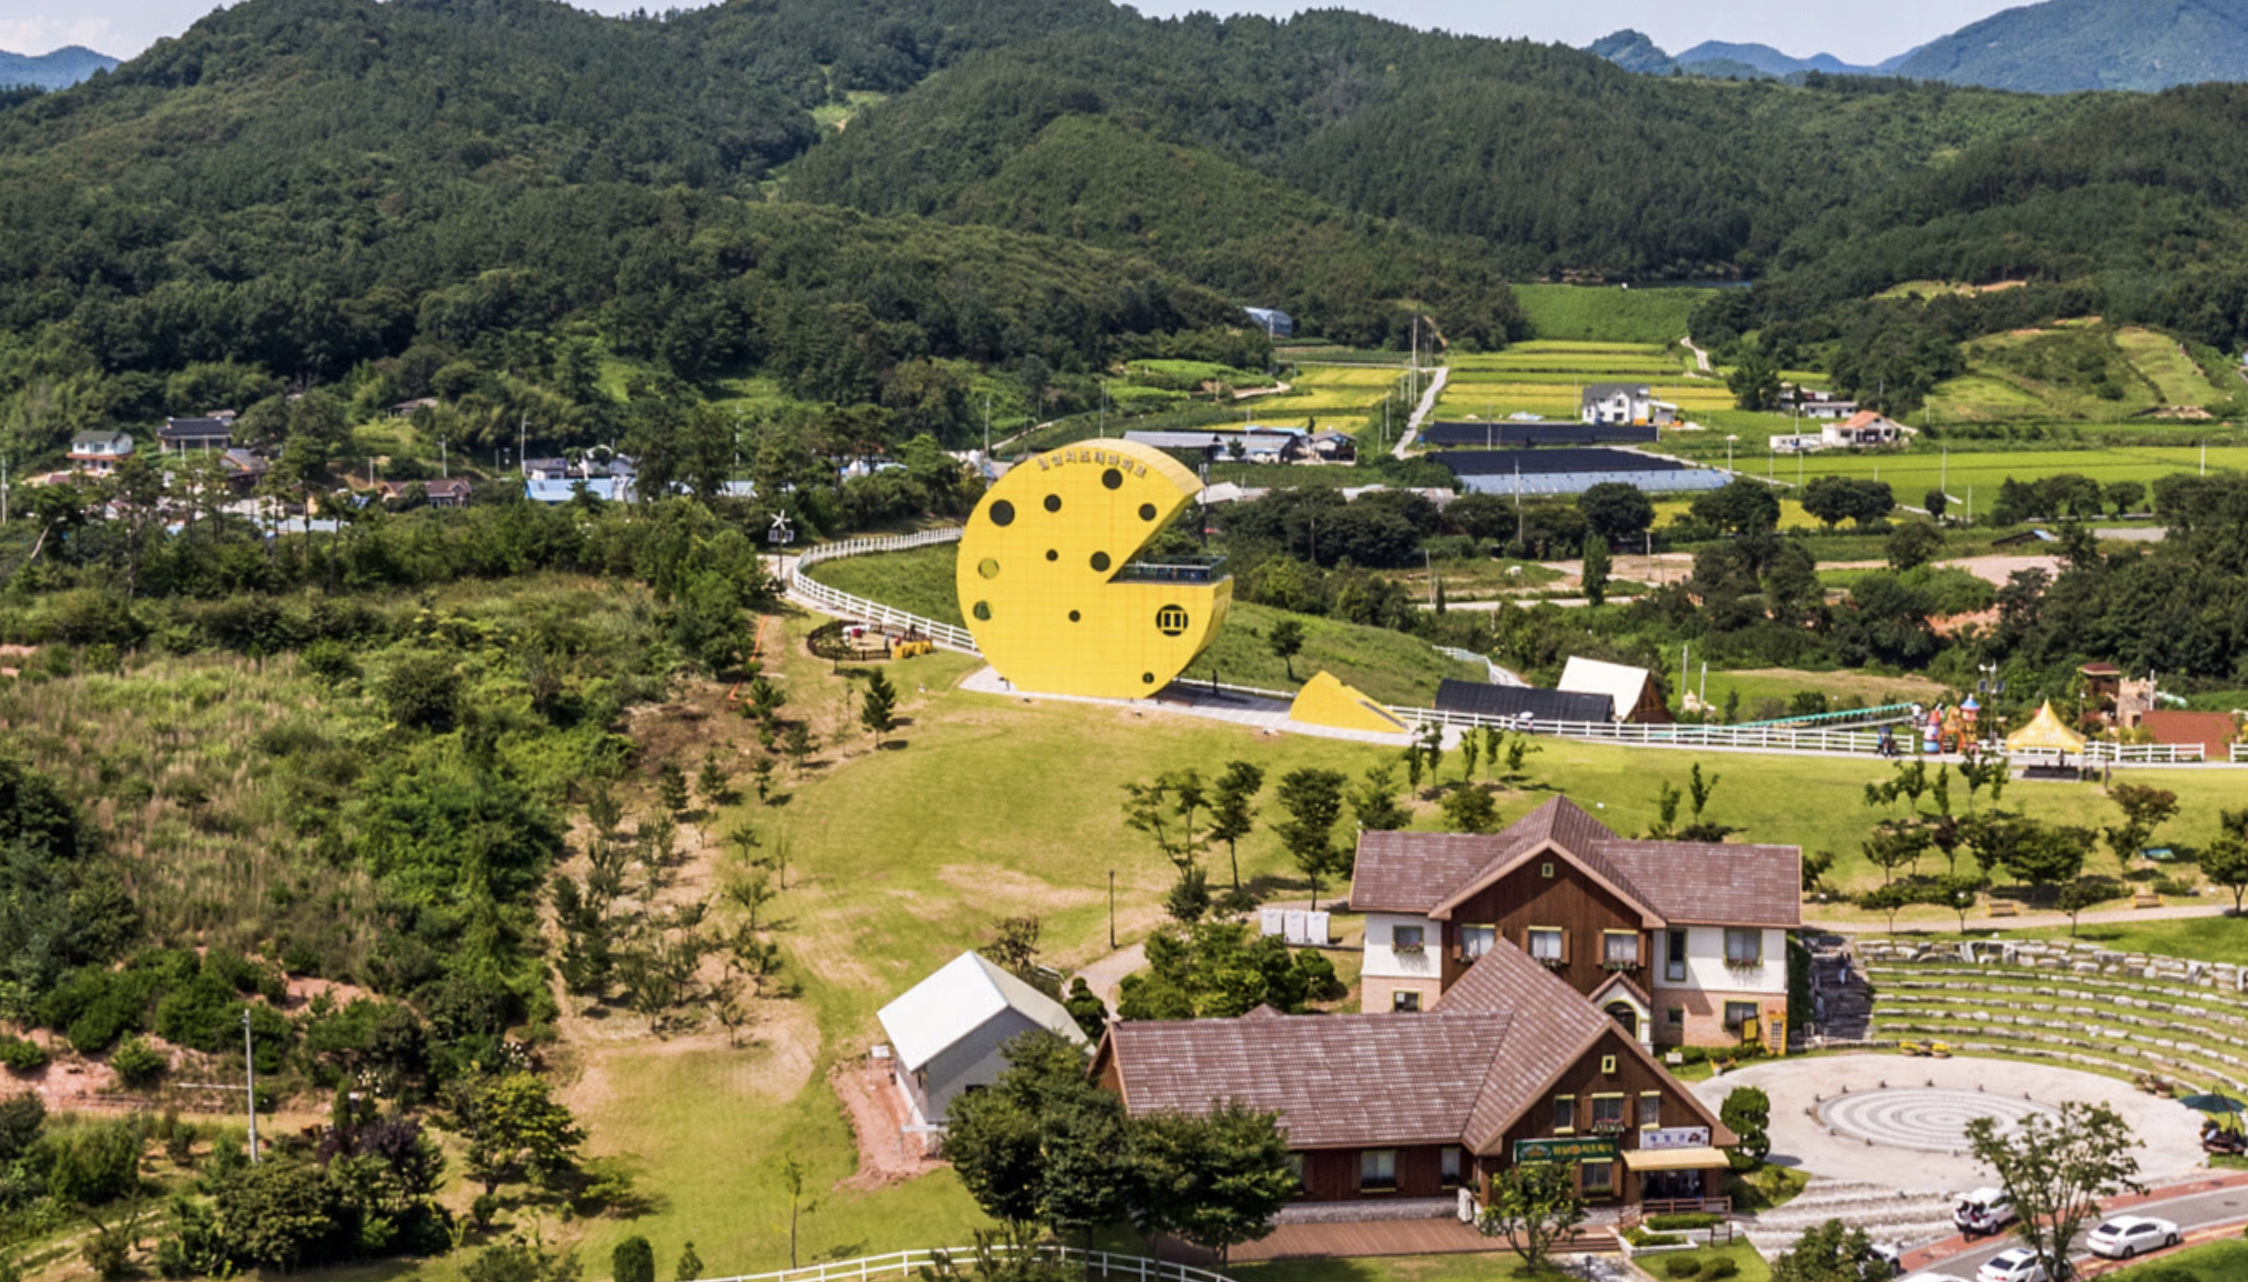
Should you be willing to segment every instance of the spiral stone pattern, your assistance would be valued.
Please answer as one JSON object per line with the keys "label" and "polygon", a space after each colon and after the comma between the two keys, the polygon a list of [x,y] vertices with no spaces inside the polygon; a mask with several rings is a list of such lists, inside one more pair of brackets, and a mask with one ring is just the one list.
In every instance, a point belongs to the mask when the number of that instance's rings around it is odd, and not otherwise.
{"label": "spiral stone pattern", "polygon": [[2002,1094],[1926,1088],[1899,1088],[1851,1093],[1826,1100],[1817,1106],[1821,1123],[1839,1134],[1878,1145],[1931,1152],[1964,1153],[1968,1147],[1967,1124],[1979,1117],[1995,1117],[2010,1130],[2032,1113],[2055,1117],[2058,1110],[2031,1100]]}

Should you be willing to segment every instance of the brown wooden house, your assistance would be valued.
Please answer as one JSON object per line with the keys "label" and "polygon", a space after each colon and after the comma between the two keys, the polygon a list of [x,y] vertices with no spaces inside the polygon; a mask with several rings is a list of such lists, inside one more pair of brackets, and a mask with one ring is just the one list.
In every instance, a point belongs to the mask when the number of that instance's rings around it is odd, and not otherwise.
{"label": "brown wooden house", "polygon": [[1367,916],[1361,1006],[1369,1012],[1427,1010],[1502,945],[1527,956],[1581,994],[1594,999],[1644,1045],[1729,1044],[1785,1027],[1787,991],[1787,935],[1800,925],[1801,856],[1799,847],[1623,839],[1566,798],[1555,798],[1497,835],[1370,831],[1360,834],[1350,903]]}
{"label": "brown wooden house", "polygon": [[1170,1112],[1199,1116],[1230,1100],[1275,1113],[1297,1163],[1303,1199],[1326,1202],[1456,1197],[1462,1187],[1489,1198],[1488,1180],[1517,1162],[1568,1162],[1584,1195],[1595,1201],[1691,1200],[1720,1193],[1732,1134],[1639,1043],[1559,978],[1523,954],[1508,949],[1479,962],[1429,1013],[1285,1017],[1265,1007],[1237,1019],[1112,1024],[1097,1053],[1093,1071],[1134,1116]]}

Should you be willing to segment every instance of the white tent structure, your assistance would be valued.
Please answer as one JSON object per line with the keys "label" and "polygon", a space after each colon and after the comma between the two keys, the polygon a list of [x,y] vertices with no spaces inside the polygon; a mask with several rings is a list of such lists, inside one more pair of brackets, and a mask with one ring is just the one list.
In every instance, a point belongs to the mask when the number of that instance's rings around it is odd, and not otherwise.
{"label": "white tent structure", "polygon": [[968,1088],[990,1085],[1007,1066],[1001,1050],[1007,1041],[1023,1033],[1043,1028],[1083,1045],[1088,1039],[1064,1006],[973,951],[965,952],[881,1009],[877,1015],[892,1048],[892,1069],[917,1124],[942,1126],[948,1104]]}
{"label": "white tent structure", "polygon": [[1563,692],[1607,696],[1613,703],[1612,721],[1628,721],[1648,696],[1654,677],[1645,669],[1571,655],[1555,688]]}

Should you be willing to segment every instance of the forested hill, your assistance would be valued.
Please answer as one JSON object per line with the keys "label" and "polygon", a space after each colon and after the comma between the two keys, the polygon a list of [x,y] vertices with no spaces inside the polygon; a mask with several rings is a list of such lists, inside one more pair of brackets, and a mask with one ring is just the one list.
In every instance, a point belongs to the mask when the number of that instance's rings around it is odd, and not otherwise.
{"label": "forested hill", "polygon": [[0,50],[0,88],[28,86],[44,89],[60,89],[77,83],[119,64],[117,60],[84,47],[72,45],[42,55],[28,56]]}
{"label": "forested hill", "polygon": [[1362,15],[1326,10],[1279,23],[1257,17],[1140,22],[1038,40],[966,58],[923,88],[870,109],[794,167],[784,191],[797,199],[957,218],[996,216],[980,189],[1061,116],[1101,116],[1171,146],[1194,148],[1355,212],[1390,218],[1431,233],[1483,239],[1506,272],[1687,276],[1753,269],[1806,220],[1984,137],[2020,135],[2071,115],[2078,103],[1977,91],[1831,80],[1806,88],[1635,77],[1591,54],[1567,48],[1424,33]]}
{"label": "forested hill", "polygon": [[1923,46],[1895,69],[1901,75],[2043,93],[2101,89],[2158,90],[2180,85],[2248,79],[2248,0],[2051,0],[2004,11]]}

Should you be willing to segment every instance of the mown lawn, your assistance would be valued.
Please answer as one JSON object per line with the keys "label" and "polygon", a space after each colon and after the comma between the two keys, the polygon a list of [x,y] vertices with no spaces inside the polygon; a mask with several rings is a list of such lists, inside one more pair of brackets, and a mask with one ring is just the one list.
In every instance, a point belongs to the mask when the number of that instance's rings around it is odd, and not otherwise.
{"label": "mown lawn", "polygon": [[2231,1241],[2208,1244],[2126,1268],[2109,1275],[2135,1282],[2235,1282],[2248,1276],[2248,1243]]}
{"label": "mown lawn", "polygon": [[1692,309],[1711,296],[1705,289],[1648,289],[1534,284],[1513,286],[1513,292],[1541,340],[1601,340],[1669,344],[1687,335]]}

